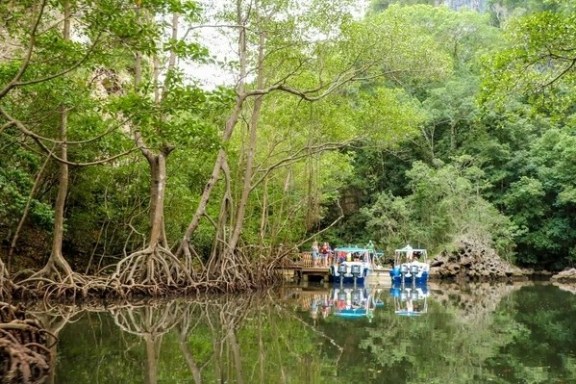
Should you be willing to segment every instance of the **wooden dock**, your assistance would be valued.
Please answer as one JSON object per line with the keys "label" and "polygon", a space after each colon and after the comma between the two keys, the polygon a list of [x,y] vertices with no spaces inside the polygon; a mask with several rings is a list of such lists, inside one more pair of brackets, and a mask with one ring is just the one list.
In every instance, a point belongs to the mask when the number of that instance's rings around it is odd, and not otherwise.
{"label": "wooden dock", "polygon": [[[329,266],[314,266],[310,253],[302,253],[297,259],[285,264],[278,268],[281,270],[285,280],[300,283],[306,283],[312,281],[316,281],[322,283],[327,283],[329,276]],[[389,274],[390,268],[387,268],[375,265],[373,270],[368,279],[368,284],[387,285],[391,284],[391,280]]]}

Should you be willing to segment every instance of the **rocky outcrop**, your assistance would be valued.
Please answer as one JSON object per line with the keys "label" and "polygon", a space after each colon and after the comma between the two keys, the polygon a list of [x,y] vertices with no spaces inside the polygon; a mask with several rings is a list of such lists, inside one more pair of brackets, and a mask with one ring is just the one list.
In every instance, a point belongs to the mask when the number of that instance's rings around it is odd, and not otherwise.
{"label": "rocky outcrop", "polygon": [[469,242],[460,242],[453,251],[445,251],[433,258],[430,264],[430,278],[434,279],[464,281],[518,281],[527,280],[530,272],[514,266],[503,260],[492,250],[476,246]]}
{"label": "rocky outcrop", "polygon": [[576,268],[571,268],[562,271],[554,275],[549,279],[554,282],[565,283],[576,283]]}

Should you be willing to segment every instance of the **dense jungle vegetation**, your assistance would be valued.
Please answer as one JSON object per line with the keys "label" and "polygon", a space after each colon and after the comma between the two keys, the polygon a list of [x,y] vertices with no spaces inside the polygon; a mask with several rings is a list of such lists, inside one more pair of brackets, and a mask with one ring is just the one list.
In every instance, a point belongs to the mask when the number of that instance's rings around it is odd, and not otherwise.
{"label": "dense jungle vegetation", "polygon": [[[108,290],[159,294],[171,288],[249,289],[273,280],[273,267],[296,249],[307,250],[314,237],[337,244],[373,241],[387,251],[407,242],[437,251],[462,238],[496,249],[500,256],[521,266],[558,270],[572,264],[576,256],[576,143],[575,128],[576,0],[493,0],[464,2],[375,0],[363,8],[355,0],[223,0],[219,2],[175,0],[12,0],[0,2],[2,48],[0,58],[0,297],[21,290],[51,287],[53,294]],[[226,81],[206,83],[216,75]]]}

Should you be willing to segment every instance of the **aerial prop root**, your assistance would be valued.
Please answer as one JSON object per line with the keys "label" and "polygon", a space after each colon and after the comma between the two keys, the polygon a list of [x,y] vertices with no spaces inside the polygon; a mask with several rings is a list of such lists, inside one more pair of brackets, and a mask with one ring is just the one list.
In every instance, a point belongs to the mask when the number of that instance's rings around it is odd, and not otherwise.
{"label": "aerial prop root", "polygon": [[43,293],[44,301],[54,297],[58,298],[65,297],[76,297],[80,294],[82,297],[86,297],[91,293],[100,293],[107,289],[105,279],[100,277],[81,274],[73,271],[68,264],[49,263],[42,269],[31,276],[19,282],[18,286],[26,293],[30,293],[36,295]]}
{"label": "aerial prop root", "polygon": [[133,253],[123,259],[118,263],[115,271],[109,281],[117,281],[121,285],[131,287],[139,287],[148,286],[178,288],[184,287],[192,283],[192,279],[190,273],[185,267],[183,263],[169,250],[160,246],[154,246]]}

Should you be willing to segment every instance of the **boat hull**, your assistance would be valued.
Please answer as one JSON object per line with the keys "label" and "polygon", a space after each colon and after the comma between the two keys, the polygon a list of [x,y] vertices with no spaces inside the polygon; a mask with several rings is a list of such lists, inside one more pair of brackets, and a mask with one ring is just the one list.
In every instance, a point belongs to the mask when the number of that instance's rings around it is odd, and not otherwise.
{"label": "boat hull", "polygon": [[335,284],[350,285],[354,284],[360,286],[364,285],[371,271],[371,267],[369,263],[361,262],[344,262],[330,266],[329,282]]}
{"label": "boat hull", "polygon": [[390,270],[390,276],[393,284],[418,285],[423,285],[427,284],[429,274],[428,269],[428,265],[423,263],[409,263],[396,266]]}
{"label": "boat hull", "polygon": [[411,276],[399,275],[394,275],[391,273],[392,284],[397,285],[402,285],[400,284],[409,285],[426,285],[428,281],[428,273],[424,273],[420,276],[416,276],[412,275]]}

